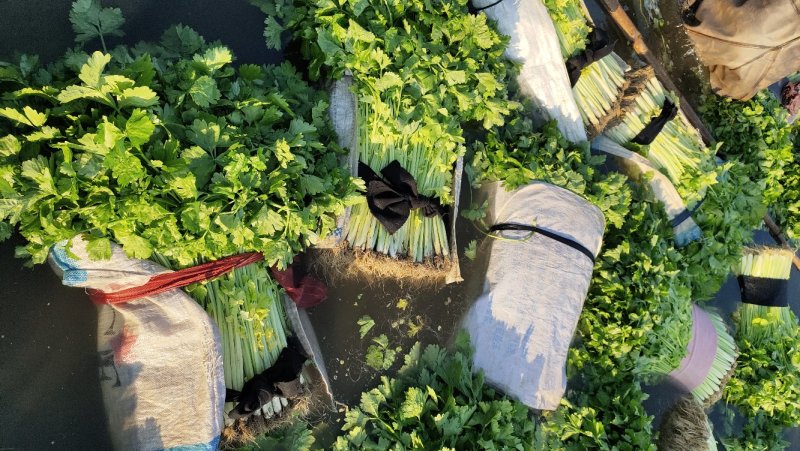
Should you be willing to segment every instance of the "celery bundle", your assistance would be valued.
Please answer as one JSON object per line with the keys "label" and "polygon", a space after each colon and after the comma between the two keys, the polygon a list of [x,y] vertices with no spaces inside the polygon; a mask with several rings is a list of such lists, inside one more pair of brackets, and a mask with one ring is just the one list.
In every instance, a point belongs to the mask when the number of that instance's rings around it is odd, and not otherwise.
{"label": "celery bundle", "polygon": [[763,247],[765,248],[747,248],[743,250],[742,258],[739,264],[734,268],[734,272],[738,275],[773,279],[786,280],[790,278],[794,253],[791,249],[781,248]]}
{"label": "celery bundle", "polygon": [[733,339],[727,331],[723,320],[717,313],[705,311],[694,304],[693,311],[692,337],[689,342],[686,355],[679,367],[669,373],[669,379],[691,393],[698,402],[711,404],[716,401],[733,368],[737,355],[737,350]]}
{"label": "celery bundle", "polygon": [[652,120],[662,112],[667,99],[678,109],[678,98],[665,90],[649,68],[642,71],[636,78],[633,94],[629,96],[624,107],[626,111],[617,124],[609,127],[604,131],[604,135],[621,145],[625,145],[644,155],[660,170],[666,173],[686,203],[691,205],[702,199],[707,188],[716,183],[716,157],[703,143],[695,129],[691,126],[679,111],[675,117],[667,122],[652,142],[647,145],[638,145],[631,141],[645,129]]}
{"label": "celery bundle", "polygon": [[[221,338],[225,385],[227,389],[241,391],[245,383],[274,364],[283,348],[287,347],[287,329],[282,301],[283,291],[269,274],[269,269],[263,261],[235,269],[224,275],[189,289],[189,293],[198,301],[218,326]],[[279,413],[288,403],[287,399],[277,396],[263,406],[263,413],[268,418]],[[169,261],[159,254],[154,254],[152,259],[165,267],[171,268]],[[234,407],[234,403],[227,403],[223,411],[228,412]]]}
{"label": "celery bundle", "polygon": [[[630,67],[614,52],[582,68],[579,79],[573,84],[573,93],[585,125],[591,125],[597,130],[604,128],[604,120],[615,110],[625,85],[625,73]],[[553,22],[558,36],[563,58],[567,61],[586,50],[592,30],[581,0],[545,0],[544,3]]]}
{"label": "celery bundle", "polygon": [[[357,146],[360,160],[374,169],[380,170],[395,160],[415,178],[419,193],[428,196],[434,195],[444,202],[451,202],[452,169],[461,147],[454,144],[460,138],[436,123],[424,124],[418,123],[407,124],[399,130],[391,125],[396,123],[399,112],[396,106],[401,100],[396,94],[395,101],[384,105],[378,97],[369,102],[359,102],[357,114]],[[448,256],[449,250],[445,223],[441,216],[425,217],[419,209],[411,210],[409,217],[403,226],[393,234],[389,234],[368,208],[367,201],[363,198],[353,206],[345,237],[353,249],[372,250],[394,257],[408,257],[417,263],[433,257]]]}
{"label": "celery bundle", "polygon": [[706,312],[714,327],[717,338],[717,349],[712,366],[707,376],[701,384],[691,392],[692,394],[699,402],[712,403],[719,398],[722,388],[729,378],[733,370],[738,353],[733,337],[728,333],[723,319],[718,314],[711,312]]}
{"label": "celery bundle", "polygon": [[726,401],[735,405],[749,417],[765,415],[777,424],[784,426],[800,426],[800,326],[786,299],[784,290],[790,275],[794,252],[790,249],[780,248],[753,248],[746,249],[739,265],[734,268],[742,286],[743,303],[734,316],[736,327],[736,341],[742,351],[738,366],[729,385],[725,390]]}
{"label": "celery bundle", "polygon": [[[465,2],[453,0],[401,3],[372,0],[333,3],[292,0],[293,8],[275,8],[257,1],[267,14],[276,14],[299,41],[311,79],[326,77],[338,79],[345,74],[352,74],[356,108],[356,145],[360,161],[376,175],[358,173],[367,183],[367,197],[353,206],[344,235],[350,247],[413,262],[450,262],[446,225],[440,215],[455,203],[453,192],[457,160],[465,152],[462,123],[481,123],[484,128],[502,124],[505,117],[517,105],[507,99],[505,80],[514,67],[502,56],[508,42],[483,15],[470,15]],[[415,271],[402,263],[375,260],[371,266],[398,267],[394,275],[404,276]],[[379,191],[393,197],[391,202],[375,194]],[[394,179],[384,172],[389,167],[393,174],[404,173]]]}

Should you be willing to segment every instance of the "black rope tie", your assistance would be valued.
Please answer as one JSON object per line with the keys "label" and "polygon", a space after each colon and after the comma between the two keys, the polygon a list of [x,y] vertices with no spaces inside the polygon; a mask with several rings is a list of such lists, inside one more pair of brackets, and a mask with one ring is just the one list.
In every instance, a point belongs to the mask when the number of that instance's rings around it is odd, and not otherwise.
{"label": "black rope tie", "polygon": [[659,115],[655,118],[638,134],[630,141],[640,145],[648,145],[654,141],[665,125],[677,115],[678,110],[677,106],[668,99],[666,99]]}
{"label": "black rope tie", "polygon": [[610,54],[613,50],[615,42],[609,42],[607,34],[599,28],[594,28],[589,35],[589,42],[584,51],[568,59],[566,65],[571,84],[573,88],[580,78],[581,72],[584,68]]}
{"label": "black rope tie", "polygon": [[789,303],[788,288],[788,280],[740,275],[737,278],[741,293],[741,301],[744,303],[770,307],[788,307]]}
{"label": "black rope tie", "polygon": [[684,209],[677,215],[672,219],[671,224],[673,228],[676,228],[688,219],[697,212],[705,200],[705,197],[696,203],[696,205],[690,210],[688,209]]}
{"label": "black rope tie", "polygon": [[488,232],[507,231],[525,231],[534,233],[538,233],[546,237],[568,246],[580,252],[589,258],[592,263],[596,262],[594,254],[580,243],[572,239],[562,236],[550,231],[531,225],[511,223],[500,223],[491,226]]}
{"label": "black rope tie", "polygon": [[481,7],[475,7],[471,1],[467,4],[468,8],[468,12],[472,14],[476,14],[484,10],[488,9],[497,5],[501,3],[504,0],[496,0],[496,1],[488,5]]}
{"label": "black rope tie", "polygon": [[447,211],[446,207],[442,206],[438,198],[425,196],[418,193],[416,181],[410,173],[403,168],[398,161],[394,160],[381,170],[382,178],[366,164],[359,162],[358,174],[365,182],[367,190],[365,194],[367,198],[368,207],[375,218],[385,227],[389,234],[393,234],[402,227],[407,220],[412,209],[421,208],[424,216],[431,217],[436,215],[443,216]]}

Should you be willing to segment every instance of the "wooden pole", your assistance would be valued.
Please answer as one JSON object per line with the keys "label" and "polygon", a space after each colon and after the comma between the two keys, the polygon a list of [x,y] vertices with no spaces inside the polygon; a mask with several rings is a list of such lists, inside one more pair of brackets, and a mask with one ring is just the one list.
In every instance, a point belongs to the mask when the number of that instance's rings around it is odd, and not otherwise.
{"label": "wooden pole", "polygon": [[[640,32],[617,0],[599,0],[622,32],[631,43],[635,52],[648,64],[652,67],[657,78],[667,89],[676,93],[679,97],[682,110],[688,119],[699,132],[706,143],[712,142],[713,138],[705,125],[671,80],[665,69],[647,46]],[[791,247],[782,235],[780,229],[768,213],[764,218],[764,222],[773,237],[784,247]],[[795,254],[793,261],[795,267],[800,271],[800,258]]]}
{"label": "wooden pole", "polygon": [[674,84],[668,75],[665,69],[654,55],[646,44],[640,32],[627,14],[621,6],[618,0],[601,0],[601,2],[611,17],[626,37],[631,43],[635,52],[648,64],[652,67],[657,78],[667,89],[674,92],[679,96],[681,108],[686,117],[699,132],[706,143],[710,143],[713,139],[709,131],[699,117]]}
{"label": "wooden pole", "polygon": [[[785,247],[790,248],[789,244],[784,238],[781,233],[781,230],[768,213],[764,218],[764,222],[771,234],[781,245]],[[795,253],[793,260],[794,266],[800,271],[800,258]]]}

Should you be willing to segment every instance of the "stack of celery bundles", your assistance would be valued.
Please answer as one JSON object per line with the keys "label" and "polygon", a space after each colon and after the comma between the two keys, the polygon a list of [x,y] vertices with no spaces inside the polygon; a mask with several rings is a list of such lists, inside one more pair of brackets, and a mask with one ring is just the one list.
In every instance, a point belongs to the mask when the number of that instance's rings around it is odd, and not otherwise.
{"label": "stack of celery bundles", "polygon": [[709,405],[721,398],[722,388],[730,377],[733,370],[737,355],[737,350],[733,339],[727,331],[723,320],[718,314],[706,311],[693,304],[692,321],[692,336],[687,347],[687,352],[685,357],[678,368],[670,372],[668,377],[671,381],[691,394],[699,402]]}
{"label": "stack of celery bundles", "polygon": [[545,0],[544,3],[553,21],[558,36],[563,58],[565,59],[573,88],[573,92],[584,123],[597,134],[602,130],[618,108],[622,93],[626,86],[625,74],[629,67],[622,58],[612,51],[613,43],[609,43],[601,30],[591,28],[591,21],[581,0]]}
{"label": "stack of celery bundles", "polygon": [[703,198],[708,187],[716,183],[716,155],[704,145],[700,136],[680,111],[677,96],[666,91],[656,78],[652,68],[646,67],[631,74],[631,85],[628,89],[622,105],[622,113],[603,133],[606,137],[643,155],[659,170],[666,174],[673,183],[686,204],[691,208],[697,207]]}
{"label": "stack of celery bundles", "polygon": [[797,318],[789,306],[788,285],[794,253],[793,249],[762,247],[746,249],[739,265],[734,270],[739,279],[743,303],[734,315],[736,338],[741,354],[736,372],[725,392],[726,402],[734,405],[748,417],[766,416],[772,422],[781,426],[800,426],[800,329]]}

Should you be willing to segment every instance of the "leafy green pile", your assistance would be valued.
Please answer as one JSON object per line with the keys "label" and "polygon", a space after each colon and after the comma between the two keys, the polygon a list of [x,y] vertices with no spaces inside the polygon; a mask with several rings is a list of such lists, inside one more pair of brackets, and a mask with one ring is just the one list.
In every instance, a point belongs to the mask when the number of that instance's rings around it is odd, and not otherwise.
{"label": "leafy green pile", "polygon": [[339,437],[334,446],[335,450],[362,449],[436,449],[449,450],[472,449],[533,449],[534,425],[528,408],[520,403],[506,399],[484,384],[482,373],[473,374],[468,338],[462,334],[457,341],[456,350],[449,352],[435,345],[428,345],[423,352],[418,342],[404,358],[404,364],[395,378],[382,377],[377,387],[362,394],[360,404],[347,412],[343,427],[344,435]]}
{"label": "leafy green pile", "polygon": [[784,168],[784,185],[786,189],[781,199],[781,213],[777,219],[784,225],[786,235],[792,240],[796,242],[800,242],[800,121],[795,121],[794,126],[794,135],[795,139],[793,149],[793,161]]}
{"label": "leafy green pile", "polygon": [[787,307],[766,307],[744,304],[735,314],[736,331],[735,338],[740,350],[740,356],[734,374],[724,391],[724,395],[727,402],[734,405],[747,416],[753,418],[761,414],[765,416],[769,421],[781,426],[800,426],[800,326],[794,313]]}
{"label": "leafy green pile", "polygon": [[704,121],[708,124],[717,140],[721,142],[720,152],[728,159],[734,159],[747,166],[750,178],[756,182],[763,196],[762,203],[768,207],[780,225],[792,239],[797,239],[800,234],[800,208],[798,208],[798,179],[797,158],[793,151],[793,127],[787,123],[787,112],[773,95],[767,91],[762,91],[750,100],[742,102],[715,96],[706,98],[700,108]]}
{"label": "leafy green pile", "polygon": [[[308,62],[310,79],[339,78],[348,72],[353,74],[353,90],[358,100],[358,158],[377,172],[396,159],[417,181],[420,194],[438,198],[444,206],[452,203],[453,164],[464,151],[462,123],[481,122],[485,128],[500,124],[516,104],[507,100],[505,81],[513,66],[502,56],[508,40],[489,25],[485,15],[469,15],[466,2],[458,0],[408,1],[347,1],[320,0],[312,2],[286,0],[279,3],[255,1],[270,17],[279,17],[282,25],[267,19],[267,29],[287,28],[300,44],[303,56]],[[409,256],[416,261],[448,254],[448,245],[443,221],[438,217],[426,217],[414,210],[405,226],[390,236],[371,214],[365,200],[354,207],[346,237],[352,247],[398,256]],[[274,39],[267,43],[276,46],[280,40]]]}
{"label": "leafy green pile", "polygon": [[[722,439],[722,443],[727,451],[783,451],[788,448],[791,444],[783,439],[783,428],[769,419],[765,414],[761,413],[752,418],[748,418],[741,429],[735,434]],[[732,414],[732,410],[728,411]]]}
{"label": "leafy green pile", "polygon": [[82,233],[89,237],[92,256],[99,259],[110,256],[110,240],[115,240],[133,258],[149,258],[155,250],[180,267],[245,251],[263,252],[268,264],[286,264],[298,252],[334,227],[335,217],[357,190],[347,173],[338,166],[334,136],[327,121],[325,94],[310,88],[290,65],[231,67],[232,55],[224,46],[209,46],[189,28],[175,27],[166,33],[160,46],[120,47],[110,54],[73,52],[47,69],[38,71],[24,58],[19,66],[5,65],[0,72],[3,96],[0,108],[0,158],[3,234],[6,238],[14,225],[29,242],[19,254],[36,263],[44,262],[50,245]]}

